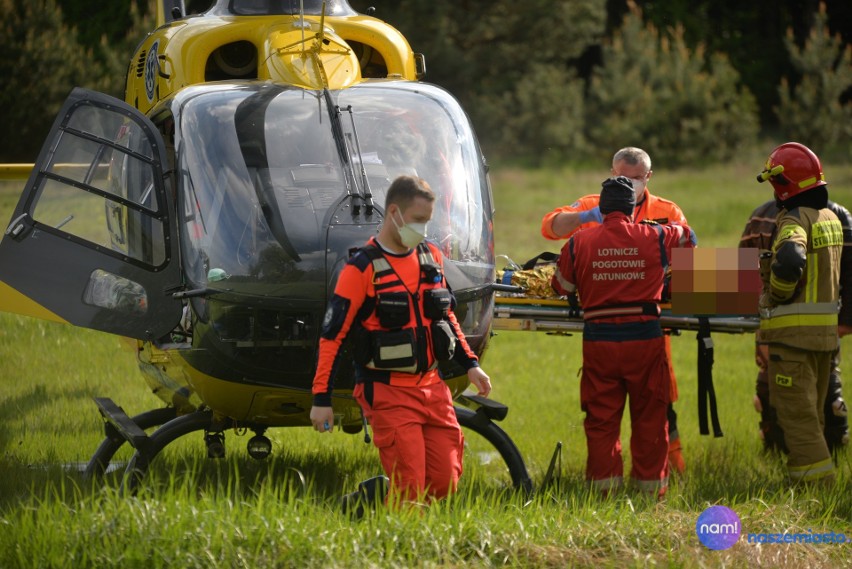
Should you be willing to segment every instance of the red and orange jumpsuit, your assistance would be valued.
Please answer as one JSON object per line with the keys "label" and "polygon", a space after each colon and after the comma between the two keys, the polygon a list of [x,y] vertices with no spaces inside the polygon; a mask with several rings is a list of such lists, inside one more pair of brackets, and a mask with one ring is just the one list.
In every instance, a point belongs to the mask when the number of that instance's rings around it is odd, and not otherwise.
{"label": "red and orange jumpsuit", "polygon": [[[653,195],[646,188],[642,198],[638,199],[634,211],[633,218],[636,223],[646,220],[652,220],[662,225],[673,223],[686,225],[687,221],[682,211],[677,204],[669,200]],[[553,220],[559,213],[568,213],[579,212],[593,209],[599,205],[599,194],[585,195],[569,206],[560,207],[545,215],[542,221],[541,232],[544,237],[550,240],[566,239],[580,230],[598,226],[597,222],[584,223],[573,232],[566,235],[556,235],[552,229]],[[681,445],[677,428],[676,415],[671,405],[668,412],[669,421],[671,452],[670,460],[677,471],[681,472],[686,468],[680,451]],[[677,382],[672,365],[671,344],[670,336],[666,335],[664,339],[670,377],[670,395],[672,403],[678,400],[678,391]]]}
{"label": "red and orange jumpsuit", "polygon": [[670,400],[670,377],[663,333],[659,321],[659,305],[663,288],[665,271],[673,247],[693,247],[689,227],[634,224],[625,213],[612,212],[605,217],[601,225],[576,233],[563,247],[552,285],[559,294],[579,294],[583,303],[583,363],[581,383],[581,405],[586,414],[584,422],[588,451],[586,476],[598,490],[608,491],[623,485],[623,463],[621,454],[620,427],[626,400],[629,396],[631,423],[632,480],[641,490],[662,494],[667,487],[668,471],[667,407]]}
{"label": "red and orange jumpsuit", "polygon": [[[449,288],[443,275],[443,259],[438,248],[427,241],[402,256],[382,250],[374,238],[352,257],[341,272],[326,314],[319,344],[318,368],[313,381],[314,406],[331,406],[333,382],[343,341],[351,333],[367,341],[355,341],[355,396],[372,427],[374,444],[378,447],[383,468],[391,480],[390,499],[406,501],[441,498],[454,490],[461,475],[464,439],[453,408],[451,392],[440,377],[434,352],[430,319],[423,303],[430,289]],[[478,366],[477,357],[468,345],[451,308],[446,318],[456,342],[453,359],[466,369]],[[389,328],[376,311],[380,295],[395,295],[395,305],[407,298],[407,312],[404,323]]]}

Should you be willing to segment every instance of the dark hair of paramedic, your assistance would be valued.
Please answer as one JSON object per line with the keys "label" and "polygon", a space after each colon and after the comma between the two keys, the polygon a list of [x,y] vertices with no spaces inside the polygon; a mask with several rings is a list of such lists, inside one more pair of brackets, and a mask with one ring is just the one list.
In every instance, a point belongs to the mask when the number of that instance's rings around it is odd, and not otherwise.
{"label": "dark hair of paramedic", "polygon": [[391,480],[389,500],[405,502],[443,498],[455,489],[462,472],[463,435],[455,415],[451,393],[439,374],[438,362],[451,359],[466,368],[468,378],[483,397],[491,392],[490,377],[479,368],[477,357],[467,343],[453,312],[455,301],[444,276],[442,252],[431,242],[425,241],[426,227],[432,216],[435,196],[425,179],[402,175],[391,183],[386,195],[384,222],[377,236],[351,257],[340,274],[324,320],[319,347],[319,357],[312,390],[314,400],[310,415],[314,428],[321,433],[334,430],[332,398],[334,376],[343,341],[352,334],[356,386],[353,393],[371,425],[383,468]]}

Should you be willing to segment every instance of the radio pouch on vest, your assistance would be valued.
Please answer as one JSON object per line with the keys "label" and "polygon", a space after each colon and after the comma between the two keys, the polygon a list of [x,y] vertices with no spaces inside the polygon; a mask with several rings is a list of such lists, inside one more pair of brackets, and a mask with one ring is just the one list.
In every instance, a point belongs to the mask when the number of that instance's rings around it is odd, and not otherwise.
{"label": "radio pouch on vest", "polygon": [[448,289],[444,288],[436,288],[424,291],[424,313],[430,320],[438,320],[447,318],[452,304],[452,297]]}
{"label": "radio pouch on vest", "polygon": [[450,361],[454,356],[457,340],[452,330],[449,322],[445,320],[433,320],[430,326],[434,356],[437,361],[442,362]]}
{"label": "radio pouch on vest", "polygon": [[386,292],[377,294],[375,313],[379,319],[381,326],[386,329],[397,329],[406,326],[410,320],[410,295],[406,292]]}

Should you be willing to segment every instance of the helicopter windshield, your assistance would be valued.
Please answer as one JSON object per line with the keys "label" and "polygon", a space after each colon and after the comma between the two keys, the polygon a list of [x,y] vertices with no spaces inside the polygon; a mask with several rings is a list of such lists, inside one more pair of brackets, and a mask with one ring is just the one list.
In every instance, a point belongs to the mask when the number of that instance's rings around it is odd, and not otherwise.
{"label": "helicopter windshield", "polygon": [[[465,266],[467,274],[483,276],[493,269],[493,253],[490,249],[490,198],[481,157],[466,117],[453,98],[439,88],[421,84],[391,83],[358,86],[336,93],[345,143],[335,140],[329,110],[322,93],[267,83],[188,88],[181,97],[181,127],[176,135],[183,214],[182,245],[187,279],[195,286],[218,286],[214,283],[227,278],[224,288],[251,294],[314,296],[317,281],[326,282],[327,229],[336,224],[353,224],[352,213],[342,216],[339,206],[370,190],[376,205],[375,222],[379,222],[386,189],[394,178],[404,173],[423,177],[430,183],[438,198],[427,236],[439,243],[447,258]],[[372,228],[350,246],[360,246],[376,230]]]}
{"label": "helicopter windshield", "polygon": [[[216,6],[208,13],[219,14],[246,15],[298,15],[302,6],[306,15],[318,15],[322,14],[323,0],[219,0]],[[357,15],[346,0],[325,0],[325,16],[346,16]]]}
{"label": "helicopter windshield", "polygon": [[[474,264],[479,261],[492,262],[488,248],[491,240],[489,222],[491,211],[490,195],[481,153],[466,116],[454,99],[444,91],[431,85],[410,83],[392,84],[379,83],[341,91],[339,95],[339,106],[344,109],[351,105],[360,155],[366,169],[376,203],[383,206],[385,191],[392,180],[402,174],[417,176],[427,180],[437,197],[433,218],[429,224],[427,237],[437,242],[448,259]],[[347,132],[353,128],[347,116],[343,116],[343,126]],[[356,152],[353,164],[356,170],[361,166]]]}

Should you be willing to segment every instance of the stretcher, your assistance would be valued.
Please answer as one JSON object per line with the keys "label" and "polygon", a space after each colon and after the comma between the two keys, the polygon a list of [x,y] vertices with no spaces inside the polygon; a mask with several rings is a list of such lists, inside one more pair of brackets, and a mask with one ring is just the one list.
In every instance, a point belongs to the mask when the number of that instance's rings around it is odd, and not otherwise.
{"label": "stretcher", "polygon": [[[572,310],[566,299],[529,297],[516,287],[497,285],[496,289],[493,327],[494,331],[537,331],[554,333],[582,333],[583,327],[582,310],[578,311]],[[759,326],[759,317],[738,315],[722,316],[689,316],[672,314],[670,304],[662,304],[660,322],[662,327],[667,330],[700,331],[703,325],[710,332],[718,332],[734,334],[753,333]]]}
{"label": "stretcher", "polygon": [[[684,331],[697,331],[698,355],[697,360],[699,432],[703,435],[709,435],[711,422],[715,438],[723,436],[719,420],[712,375],[713,357],[713,342],[711,336],[712,332],[732,334],[754,333],[759,327],[759,317],[755,315],[729,315],[709,316],[672,314],[671,304],[662,304],[660,322],[664,330],[673,332]],[[582,333],[584,323],[581,310],[574,310],[565,298],[546,298],[527,295],[523,287],[496,283],[492,286],[496,294],[492,328],[496,331],[534,331],[552,333]]]}

